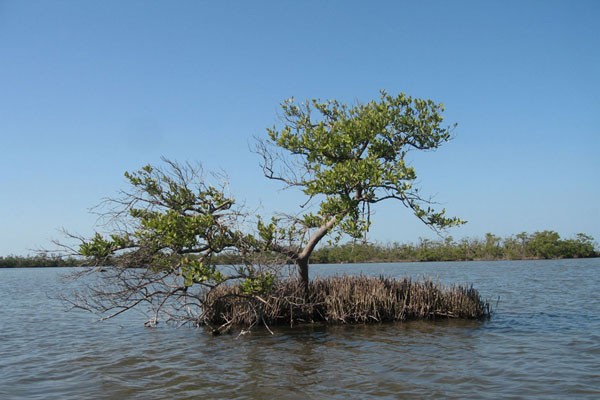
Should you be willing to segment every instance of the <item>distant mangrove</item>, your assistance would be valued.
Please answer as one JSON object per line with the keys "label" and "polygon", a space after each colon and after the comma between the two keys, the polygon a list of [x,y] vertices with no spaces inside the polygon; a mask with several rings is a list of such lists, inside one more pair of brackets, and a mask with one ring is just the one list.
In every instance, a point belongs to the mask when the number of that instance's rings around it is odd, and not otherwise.
{"label": "distant mangrove", "polygon": [[[337,263],[407,262],[430,261],[516,260],[537,259],[588,258],[600,256],[593,237],[587,234],[580,233],[569,239],[561,239],[557,232],[548,230],[531,233],[524,232],[503,238],[488,232],[483,238],[464,238],[457,241],[450,236],[443,239],[435,240],[421,238],[415,243],[348,243],[316,248],[311,257],[311,264]],[[65,258],[55,255],[18,256],[10,255],[5,257],[0,256],[0,268],[49,267],[70,267],[77,266],[82,262],[76,258]],[[234,253],[223,253],[215,256],[215,262],[224,266],[242,262],[240,256]]]}
{"label": "distant mangrove", "polygon": [[[441,261],[507,260],[540,259],[583,258],[599,257],[600,253],[596,250],[594,238],[588,234],[580,233],[573,238],[563,240],[556,231],[546,230],[531,234],[524,232],[503,238],[488,232],[483,238],[464,238],[456,241],[450,236],[437,240],[420,238],[416,243],[401,243],[395,242],[386,244],[376,243],[352,242],[331,246],[326,246],[315,249],[311,257],[312,264],[338,263],[406,262]],[[232,253],[220,255],[218,260],[219,264],[227,264],[236,263],[238,255]]]}
{"label": "distant mangrove", "polygon": [[74,267],[80,265],[81,261],[77,259],[69,257],[64,257],[56,255],[45,255],[23,256],[10,255],[6,256],[0,256],[0,268],[30,268],[53,267]]}

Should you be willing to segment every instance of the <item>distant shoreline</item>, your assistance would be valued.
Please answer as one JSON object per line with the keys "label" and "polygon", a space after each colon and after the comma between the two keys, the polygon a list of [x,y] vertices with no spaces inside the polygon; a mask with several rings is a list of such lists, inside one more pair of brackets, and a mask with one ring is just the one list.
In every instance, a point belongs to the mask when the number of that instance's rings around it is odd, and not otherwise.
{"label": "distant shoreline", "polygon": [[[390,244],[366,243],[348,243],[322,247],[315,250],[310,258],[310,265],[327,264],[396,263],[421,262],[456,262],[561,259],[600,258],[600,252],[592,236],[582,233],[577,234],[574,238],[562,239],[557,232],[547,230],[530,234],[524,232],[504,238],[488,233],[483,238],[463,239],[456,241],[451,236],[438,240],[421,239],[416,243],[396,243]],[[42,255],[38,256],[14,256],[0,257],[0,268],[26,267],[31,268],[70,267],[80,266],[83,260],[79,258]],[[230,265],[241,264],[242,260],[238,254],[224,252],[212,258],[211,262],[216,265]]]}
{"label": "distant shoreline", "polygon": [[[347,262],[343,261],[337,262],[328,262],[324,263],[318,262],[312,262],[311,265],[345,265],[368,264],[399,264],[422,263],[455,263],[460,262],[464,263],[477,262],[490,262],[513,261],[541,261],[545,260],[549,261],[554,260],[566,260],[591,259],[600,258],[600,255],[596,255],[589,257],[576,257],[568,258],[564,257],[550,258],[531,258],[509,259],[481,259],[459,260],[398,260],[394,261],[380,260],[372,260],[353,262]],[[41,265],[19,266],[14,266],[0,265],[0,269],[38,269],[61,268],[76,268],[82,266],[78,264],[76,265]],[[230,265],[228,264],[218,264],[221,265]]]}

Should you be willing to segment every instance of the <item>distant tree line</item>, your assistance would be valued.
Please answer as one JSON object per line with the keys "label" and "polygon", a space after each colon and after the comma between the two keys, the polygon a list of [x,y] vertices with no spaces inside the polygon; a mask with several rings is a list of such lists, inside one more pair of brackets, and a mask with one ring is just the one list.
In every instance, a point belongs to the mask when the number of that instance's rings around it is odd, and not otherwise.
{"label": "distant tree line", "polygon": [[0,268],[14,268],[37,267],[70,267],[79,265],[80,261],[73,258],[66,258],[56,255],[19,256],[10,255],[5,257],[0,256]]}
{"label": "distant tree line", "polygon": [[[315,250],[311,257],[311,263],[356,263],[379,262],[424,261],[457,261],[490,260],[546,259],[599,257],[600,253],[596,250],[593,236],[581,233],[570,239],[561,239],[557,232],[547,230],[530,234],[525,232],[504,238],[488,233],[482,238],[467,238],[456,241],[450,236],[439,240],[421,239],[416,243],[403,244],[399,243],[384,244],[370,243],[349,243],[333,246],[322,247]],[[0,257],[0,268],[41,267],[70,267],[79,265],[81,261],[74,258],[64,258],[53,255],[26,256],[14,256]],[[239,262],[239,257],[231,252],[216,256],[215,262],[219,264],[235,264]]]}
{"label": "distant tree line", "polygon": [[[570,239],[561,239],[557,232],[547,230],[531,234],[524,232],[504,238],[488,233],[482,238],[466,238],[456,241],[451,236],[437,240],[425,239],[421,238],[417,243],[393,243],[389,244],[352,242],[334,246],[328,246],[317,248],[313,253],[310,260],[312,264],[335,263],[401,262],[406,261],[458,261],[491,260],[546,259],[600,257],[600,253],[596,249],[596,244],[592,236],[581,233]],[[217,259],[220,264],[235,264],[238,258],[234,253],[220,254]]]}
{"label": "distant tree line", "polygon": [[487,233],[483,239],[471,239],[467,238],[456,241],[450,236],[439,240],[421,239],[416,243],[403,244],[397,243],[390,244],[350,243],[338,246],[320,248],[315,251],[311,259],[311,263],[350,263],[373,262],[426,261],[455,261],[488,260],[545,259],[570,258],[587,258],[600,256],[595,248],[594,237],[579,232],[573,239],[561,239],[559,233],[552,231],[543,231],[530,234],[525,232],[512,236],[502,238],[491,233]]}

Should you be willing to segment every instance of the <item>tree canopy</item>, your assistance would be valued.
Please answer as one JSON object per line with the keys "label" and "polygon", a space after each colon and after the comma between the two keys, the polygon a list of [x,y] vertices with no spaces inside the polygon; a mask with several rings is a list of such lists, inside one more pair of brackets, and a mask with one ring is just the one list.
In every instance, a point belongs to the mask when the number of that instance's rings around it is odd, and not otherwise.
{"label": "tree canopy", "polygon": [[[264,293],[272,284],[278,264],[295,263],[298,267],[307,300],[309,288],[309,259],[319,241],[333,233],[334,241],[345,235],[355,238],[364,238],[370,226],[371,207],[383,201],[397,201],[435,231],[465,223],[458,218],[445,216],[445,210],[436,210],[431,199],[422,195],[415,183],[418,175],[405,156],[411,151],[432,151],[450,140],[453,126],[443,126],[443,105],[401,94],[393,97],[382,90],[379,100],[350,106],[334,100],[326,101],[313,100],[302,103],[290,99],[281,104],[283,126],[267,129],[268,138],[258,141],[257,151],[262,159],[261,165],[266,177],[300,189],[307,199],[294,216],[280,214],[266,223],[259,215],[254,228],[248,228],[249,217],[226,192],[223,185],[209,184],[199,168],[166,160],[164,166],[146,166],[135,172],[125,173],[130,189],[121,193],[121,197],[107,201],[110,210],[104,214],[111,222],[112,232],[103,235],[98,233],[91,238],[81,238],[75,253],[86,258],[93,265],[113,265],[109,272],[103,275],[110,283],[90,289],[99,302],[87,306],[103,312],[110,310],[113,316],[145,301],[155,307],[155,318],[172,302],[175,316],[180,311],[202,313],[203,290],[209,290],[230,280],[240,281],[244,292],[249,295]],[[234,252],[241,256],[241,265],[232,266],[227,273],[214,262],[214,256],[223,252]]]}
{"label": "tree canopy", "polygon": [[[202,319],[205,291],[231,280],[239,281],[246,294],[251,295],[268,289],[275,275],[268,266],[261,266],[258,251],[260,244],[253,236],[242,233],[239,227],[244,215],[235,205],[234,199],[225,193],[223,186],[208,183],[199,167],[164,160],[166,166],[156,167],[148,165],[135,172],[125,172],[131,190],[121,192],[121,197],[106,200],[102,214],[113,233],[106,235],[96,233],[91,239],[70,235],[81,242],[73,251],[85,259],[87,264],[94,268],[82,272],[86,274],[101,271],[100,285],[96,280],[74,299],[66,299],[76,306],[104,314],[107,319],[144,303],[152,307],[153,315],[148,324],[154,324],[161,313],[166,314],[169,320],[198,321]],[[234,251],[242,256],[243,264],[219,269],[213,258],[224,251]]]}
{"label": "tree canopy", "polygon": [[444,105],[400,94],[394,97],[382,91],[379,100],[350,106],[334,100],[322,102],[317,99],[299,104],[291,98],[282,104],[284,126],[268,128],[269,139],[260,143],[258,150],[262,157],[262,168],[267,178],[283,182],[286,186],[299,188],[307,197],[307,203],[317,201],[317,212],[304,212],[300,218],[287,219],[283,237],[287,240],[295,235],[294,246],[284,246],[272,242],[272,249],[289,253],[298,265],[304,282],[308,282],[308,260],[317,243],[326,235],[335,230],[340,235],[347,234],[354,238],[362,238],[370,227],[371,205],[388,200],[397,201],[412,211],[416,217],[436,231],[465,223],[457,217],[446,217],[444,209],[437,211],[433,208],[431,199],[423,196],[415,185],[417,177],[416,170],[406,161],[406,155],[413,150],[434,150],[451,139],[451,127],[442,126]]}

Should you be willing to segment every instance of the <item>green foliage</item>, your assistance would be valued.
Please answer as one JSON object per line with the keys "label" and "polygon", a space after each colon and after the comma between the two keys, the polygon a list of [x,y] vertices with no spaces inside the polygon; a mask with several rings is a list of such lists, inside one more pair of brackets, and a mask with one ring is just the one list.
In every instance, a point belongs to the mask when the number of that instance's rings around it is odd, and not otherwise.
{"label": "green foliage", "polygon": [[250,295],[259,295],[269,293],[272,289],[275,282],[275,275],[269,272],[265,272],[256,276],[246,278],[241,282],[240,287],[243,293]]}
{"label": "green foliage", "polygon": [[463,239],[458,242],[449,237],[436,241],[421,238],[418,243],[401,244],[397,243],[386,245],[363,243],[350,243],[338,246],[328,246],[316,249],[311,258],[312,263],[349,263],[372,262],[425,261],[452,261],[520,259],[559,258],[579,258],[596,257],[600,255],[595,249],[594,237],[580,233],[573,239],[562,240],[556,232],[547,231],[530,234],[524,232],[517,235],[504,238],[488,233],[483,240],[479,239]]}
{"label": "green foliage", "polygon": [[266,249],[276,239],[277,235],[277,219],[273,218],[269,224],[265,224],[259,217],[257,224],[258,237],[262,240]]}
{"label": "green foliage", "polygon": [[529,239],[528,244],[528,248],[531,253],[535,256],[541,258],[555,258],[559,254],[560,250],[560,243],[559,241],[560,237],[558,233],[551,231],[545,231],[541,232],[537,232]]}
{"label": "green foliage", "polygon": [[214,255],[226,250],[237,248],[241,235],[236,228],[238,211],[233,209],[234,200],[224,194],[222,190],[205,182],[199,170],[187,165],[181,165],[165,160],[167,169],[146,166],[135,172],[125,174],[132,190],[124,193],[124,198],[112,201],[124,209],[118,209],[119,223],[126,228],[106,236],[96,233],[90,240],[83,240],[78,252],[96,265],[109,263],[118,267],[143,267],[157,271],[168,271],[182,277],[185,288],[197,284],[213,285],[221,283],[226,279],[210,260]]}
{"label": "green foliage", "polygon": [[119,249],[119,244],[123,243],[123,238],[116,235],[111,235],[109,239],[104,237],[97,232],[92,239],[81,244],[80,249],[80,254],[85,257],[91,257],[98,260],[104,260],[113,254],[113,252]]}
{"label": "green foliage", "polygon": [[195,284],[202,284],[208,282],[212,282],[215,284],[223,283],[226,279],[220,270],[219,272],[214,264],[206,264],[202,261],[193,259],[189,257],[184,257],[181,261],[181,273],[184,279],[184,286],[189,287]]}
{"label": "green foliage", "polygon": [[437,211],[429,206],[430,202],[422,197],[414,186],[417,176],[413,167],[406,164],[405,156],[411,150],[434,150],[450,139],[451,128],[442,126],[443,105],[427,100],[416,99],[404,94],[393,97],[382,91],[379,101],[349,106],[333,100],[324,102],[316,100],[300,104],[291,99],[282,104],[283,117],[287,124],[280,129],[274,127],[268,130],[272,144],[286,151],[293,157],[301,158],[301,162],[297,164],[285,161],[284,166],[302,164],[302,171],[290,170],[280,174],[276,173],[270,157],[264,154],[264,168],[268,177],[283,181],[292,186],[299,186],[308,197],[324,196],[317,215],[308,214],[305,218],[306,228],[321,227],[334,216],[337,220],[336,227],[353,238],[361,238],[369,228],[370,205],[389,199],[396,199],[412,210],[417,217],[434,229],[441,229],[465,223],[459,219],[445,217],[445,210]]}

